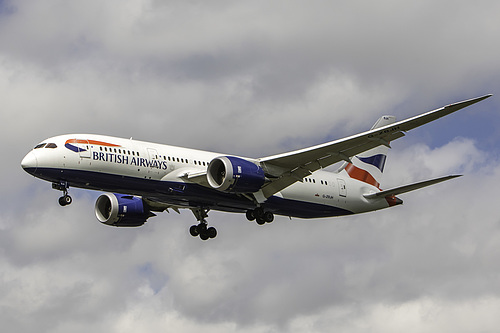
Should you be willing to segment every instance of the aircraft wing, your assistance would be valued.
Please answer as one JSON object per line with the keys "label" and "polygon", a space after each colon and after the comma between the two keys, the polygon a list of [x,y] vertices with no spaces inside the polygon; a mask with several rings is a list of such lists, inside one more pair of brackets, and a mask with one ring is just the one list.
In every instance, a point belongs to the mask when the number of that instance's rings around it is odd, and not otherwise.
{"label": "aircraft wing", "polygon": [[258,159],[266,174],[271,176],[271,181],[262,186],[262,194],[265,197],[258,200],[267,198],[309,175],[313,172],[343,160],[348,161],[352,156],[381,145],[389,146],[389,142],[404,136],[406,132],[481,101],[493,95],[489,94],[484,96],[456,103],[401,121],[348,137],[311,147]]}

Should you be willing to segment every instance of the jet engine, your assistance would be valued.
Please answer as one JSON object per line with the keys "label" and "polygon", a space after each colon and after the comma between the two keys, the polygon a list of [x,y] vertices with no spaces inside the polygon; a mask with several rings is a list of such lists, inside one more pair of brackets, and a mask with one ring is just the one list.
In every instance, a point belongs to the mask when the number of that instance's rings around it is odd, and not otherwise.
{"label": "jet engine", "polygon": [[223,156],[213,159],[209,164],[207,172],[207,180],[211,187],[220,191],[236,193],[251,193],[256,192],[261,188],[265,181],[265,175],[263,169],[254,163],[241,158],[230,156]]}
{"label": "jet engine", "polygon": [[146,206],[141,198],[129,195],[114,194],[110,193],[105,193],[98,197],[95,206],[95,215],[100,222],[107,225],[119,227],[137,227],[143,225],[149,217],[156,216]]}

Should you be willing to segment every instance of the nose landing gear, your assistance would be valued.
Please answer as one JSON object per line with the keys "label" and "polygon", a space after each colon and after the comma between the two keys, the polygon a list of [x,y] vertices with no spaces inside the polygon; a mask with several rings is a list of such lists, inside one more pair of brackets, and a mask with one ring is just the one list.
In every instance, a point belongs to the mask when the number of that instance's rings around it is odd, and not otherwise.
{"label": "nose landing gear", "polygon": [[61,206],[65,206],[71,204],[72,202],[72,197],[67,194],[65,194],[59,198],[58,201]]}
{"label": "nose landing gear", "polygon": [[66,181],[62,181],[58,183],[52,183],[52,188],[63,192],[63,196],[60,197],[58,201],[61,206],[65,206],[71,204],[72,200],[71,196],[69,196],[68,192],[69,186],[67,182]]}

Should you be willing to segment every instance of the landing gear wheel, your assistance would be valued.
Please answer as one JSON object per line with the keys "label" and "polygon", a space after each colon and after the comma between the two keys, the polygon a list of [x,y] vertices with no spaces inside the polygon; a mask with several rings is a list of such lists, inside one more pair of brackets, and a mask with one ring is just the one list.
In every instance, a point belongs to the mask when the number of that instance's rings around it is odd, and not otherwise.
{"label": "landing gear wheel", "polygon": [[217,236],[217,232],[216,228],[212,227],[207,228],[207,227],[206,223],[201,223],[198,225],[192,225],[189,230],[190,234],[194,237],[200,236],[199,237],[203,240],[207,240],[211,238],[215,238]]}
{"label": "landing gear wheel", "polygon": [[208,240],[210,238],[207,232],[205,231],[201,233],[200,234],[200,238],[203,240]]}
{"label": "landing gear wheel", "polygon": [[273,222],[274,218],[274,217],[273,213],[269,212],[265,212],[263,217],[264,217],[265,222],[269,223]]}
{"label": "landing gear wheel", "polygon": [[194,237],[200,236],[199,235],[198,229],[196,225],[192,225],[189,230],[190,234]]}
{"label": "landing gear wheel", "polygon": [[210,239],[211,238],[215,238],[217,235],[217,230],[213,227],[209,227],[206,232]]}
{"label": "landing gear wheel", "polygon": [[263,225],[267,222],[266,221],[262,216],[258,216],[257,218],[256,216],[256,220],[257,224],[262,225]]}
{"label": "landing gear wheel", "polygon": [[253,221],[257,218],[256,217],[253,210],[247,210],[246,213],[246,217],[249,221]]}
{"label": "landing gear wheel", "polygon": [[57,183],[52,183],[52,188],[63,192],[63,194],[59,199],[58,201],[61,206],[65,206],[70,204],[72,203],[72,199],[68,194],[69,184],[65,181],[61,181]]}
{"label": "landing gear wheel", "polygon": [[72,199],[71,196],[67,195],[65,195],[59,198],[59,203],[61,206],[65,206],[70,204],[72,203]]}
{"label": "landing gear wheel", "polygon": [[254,210],[250,210],[246,212],[247,219],[251,220],[250,219],[249,217],[253,217],[252,221],[253,220],[256,220],[257,224],[261,225],[272,222],[274,220],[274,216],[273,213],[264,211],[263,207],[259,207]]}
{"label": "landing gear wheel", "polygon": [[199,230],[199,235],[202,240],[207,240],[210,238],[215,238],[217,235],[217,230],[213,227],[211,227],[207,228],[206,224],[199,224],[201,225],[195,226],[198,232]]}
{"label": "landing gear wheel", "polygon": [[198,236],[203,240],[207,240],[210,238],[215,238],[217,235],[217,230],[213,227],[208,227],[206,219],[208,217],[208,213],[209,209],[205,209],[200,207],[201,208],[193,208],[191,209],[193,213],[199,222],[199,225],[192,225],[189,230],[190,234],[194,237]]}

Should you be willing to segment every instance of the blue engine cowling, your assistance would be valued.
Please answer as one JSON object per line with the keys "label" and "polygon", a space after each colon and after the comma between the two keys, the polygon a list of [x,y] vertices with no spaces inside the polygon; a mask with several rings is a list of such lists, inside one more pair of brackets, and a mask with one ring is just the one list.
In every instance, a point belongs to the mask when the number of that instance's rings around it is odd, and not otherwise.
{"label": "blue engine cowling", "polygon": [[211,187],[220,191],[238,193],[252,193],[260,190],[265,181],[265,175],[263,169],[259,166],[247,160],[241,158],[230,156],[223,156],[213,159],[209,164],[207,172],[207,180]]}
{"label": "blue engine cowling", "polygon": [[101,223],[113,226],[122,227],[135,227],[143,225],[149,217],[156,216],[150,210],[146,208],[142,198],[126,195],[106,193],[98,197],[95,206],[95,214],[97,218]]}

